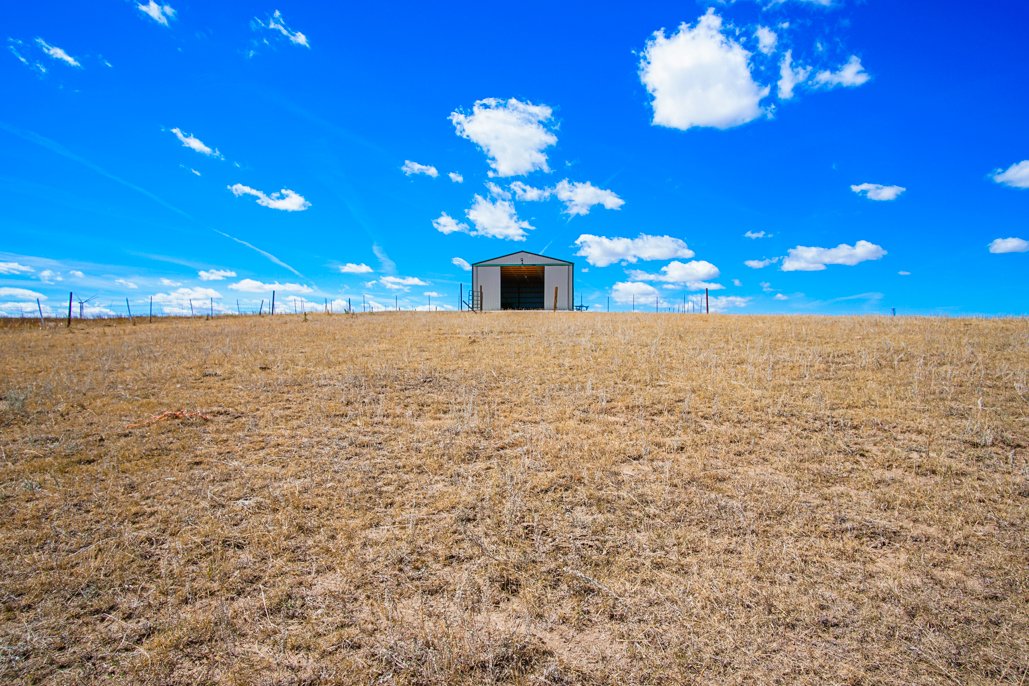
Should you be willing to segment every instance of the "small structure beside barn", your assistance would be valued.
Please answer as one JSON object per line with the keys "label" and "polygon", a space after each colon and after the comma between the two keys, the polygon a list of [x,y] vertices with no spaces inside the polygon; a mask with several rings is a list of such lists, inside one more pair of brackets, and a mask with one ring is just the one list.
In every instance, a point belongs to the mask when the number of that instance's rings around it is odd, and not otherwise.
{"label": "small structure beside barn", "polygon": [[519,251],[472,264],[472,296],[470,301],[474,309],[485,311],[508,310],[572,310],[574,306],[574,264],[568,261],[524,251]]}

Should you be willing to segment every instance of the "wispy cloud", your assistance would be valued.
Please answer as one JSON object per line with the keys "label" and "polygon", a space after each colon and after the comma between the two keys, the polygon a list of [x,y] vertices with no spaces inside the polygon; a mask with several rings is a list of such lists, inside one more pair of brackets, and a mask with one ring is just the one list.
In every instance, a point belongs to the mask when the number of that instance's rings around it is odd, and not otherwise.
{"label": "wispy cloud", "polygon": [[751,239],[755,239],[770,238],[774,235],[763,231],[749,231],[745,232],[744,237]]}
{"label": "wispy cloud", "polygon": [[14,287],[0,287],[0,298],[6,298],[18,300],[36,300],[34,299],[46,300],[47,296],[41,293],[27,289]]}
{"label": "wispy cloud", "polygon": [[435,178],[440,174],[435,166],[422,164],[406,159],[401,169],[406,176],[417,175],[425,175]]}
{"label": "wispy cloud", "polygon": [[294,268],[267,251],[263,250],[244,240],[238,238],[222,231],[215,229],[211,229],[216,233],[231,240],[251,249],[265,257],[274,263],[284,268],[298,276],[304,279],[304,275]]}
{"label": "wispy cloud", "polygon": [[451,261],[452,264],[456,266],[465,271],[471,271],[472,267],[466,260],[460,257],[454,257]]}
{"label": "wispy cloud", "polygon": [[842,87],[857,87],[867,82],[871,77],[864,69],[858,56],[852,55],[847,62],[836,71],[826,70],[820,71],[813,77],[813,84],[827,88]]}
{"label": "wispy cloud", "polygon": [[30,266],[24,265],[17,262],[0,262],[0,274],[27,274],[36,271]]}
{"label": "wispy cloud", "polygon": [[35,41],[45,54],[54,59],[65,63],[73,67],[82,68],[80,62],[71,56],[64,50],[59,47],[51,45],[42,39],[37,37]]}
{"label": "wispy cloud", "polygon": [[400,290],[407,291],[412,286],[426,286],[431,284],[417,277],[382,276],[378,281],[385,287],[392,290]]}
{"label": "wispy cloud", "polygon": [[[223,155],[216,149],[214,149],[204,143],[198,138],[182,131],[177,127],[171,129],[171,131],[182,144],[184,146],[204,155],[220,159],[224,159]],[[199,175],[194,169],[193,171]]]}
{"label": "wispy cloud", "polygon": [[303,196],[290,189],[282,189],[269,195],[261,191],[242,184],[237,183],[227,187],[237,197],[248,195],[255,197],[259,205],[273,209],[292,212],[299,211],[305,211],[312,206]]}
{"label": "wispy cloud", "polygon": [[758,260],[756,259],[745,260],[744,263],[747,267],[754,269],[761,269],[777,262],[782,258],[779,257],[772,258],[767,258]]}
{"label": "wispy cloud", "polygon": [[228,269],[215,269],[211,270],[202,270],[198,271],[198,277],[203,281],[216,281],[223,280],[237,276],[236,272]]}
{"label": "wispy cloud", "polygon": [[252,279],[245,279],[229,285],[228,288],[236,291],[250,293],[260,293],[269,292],[273,290],[284,292],[303,293],[310,293],[314,291],[311,287],[297,283],[283,283],[275,282],[267,283]]}
{"label": "wispy cloud", "polygon": [[149,0],[146,4],[138,3],[136,8],[159,24],[165,26],[169,26],[169,20],[175,19],[176,13],[174,8],[167,4],[160,4],[153,0]]}
{"label": "wispy cloud", "polygon": [[381,271],[391,275],[396,272],[396,264],[388,255],[384,248],[377,244],[372,244],[372,252],[380,262]]}
{"label": "wispy cloud", "polygon": [[306,35],[298,30],[292,30],[285,21],[281,12],[276,9],[273,13],[270,18],[264,21],[255,18],[254,23],[256,27],[266,29],[279,34],[284,37],[292,44],[310,48],[310,44]]}
{"label": "wispy cloud", "polygon": [[138,284],[132,281],[123,278],[119,278],[115,280],[116,284],[129,289],[134,290],[139,288]]}

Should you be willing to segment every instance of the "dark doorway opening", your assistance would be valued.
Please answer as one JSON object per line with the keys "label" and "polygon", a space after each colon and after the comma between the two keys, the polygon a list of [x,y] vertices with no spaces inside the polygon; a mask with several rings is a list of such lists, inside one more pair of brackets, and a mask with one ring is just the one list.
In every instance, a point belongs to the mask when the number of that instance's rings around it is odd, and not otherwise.
{"label": "dark doorway opening", "polygon": [[501,272],[501,310],[544,310],[544,266],[505,266],[500,268]]}

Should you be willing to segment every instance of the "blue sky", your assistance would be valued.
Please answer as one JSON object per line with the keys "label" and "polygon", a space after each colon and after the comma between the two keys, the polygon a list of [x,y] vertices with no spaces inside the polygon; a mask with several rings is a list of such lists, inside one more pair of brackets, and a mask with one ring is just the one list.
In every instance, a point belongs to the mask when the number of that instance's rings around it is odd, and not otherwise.
{"label": "blue sky", "polygon": [[464,264],[523,249],[575,261],[577,298],[599,309],[673,308],[709,287],[716,310],[741,313],[1026,314],[1029,297],[1029,70],[1024,50],[1029,4],[820,0],[622,3],[620,8],[559,3],[401,3],[107,2],[4,3],[0,10],[0,80],[0,313],[34,313],[36,296],[55,314],[73,290],[94,314],[124,312],[126,296],[142,312],[152,295],[157,313],[187,313],[189,301],[222,311],[255,310],[274,288],[287,309],[351,301],[374,307],[457,307],[459,285],[471,283]]}

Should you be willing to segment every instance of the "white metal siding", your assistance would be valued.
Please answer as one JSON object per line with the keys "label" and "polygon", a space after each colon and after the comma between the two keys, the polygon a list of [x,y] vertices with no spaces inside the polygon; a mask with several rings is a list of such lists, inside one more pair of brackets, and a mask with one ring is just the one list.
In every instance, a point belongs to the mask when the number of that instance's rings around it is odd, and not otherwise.
{"label": "white metal siding", "polygon": [[500,285],[501,281],[501,271],[499,267],[476,267],[475,272],[477,279],[476,289],[481,286],[482,292],[482,309],[488,311],[499,310],[501,301]]}
{"label": "white metal siding", "polygon": [[571,267],[567,265],[556,265],[544,267],[544,309],[551,311],[554,307],[554,288],[558,288],[557,305],[557,310],[570,310],[572,306]]}

